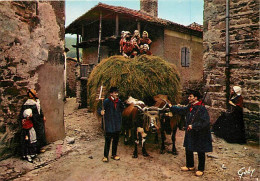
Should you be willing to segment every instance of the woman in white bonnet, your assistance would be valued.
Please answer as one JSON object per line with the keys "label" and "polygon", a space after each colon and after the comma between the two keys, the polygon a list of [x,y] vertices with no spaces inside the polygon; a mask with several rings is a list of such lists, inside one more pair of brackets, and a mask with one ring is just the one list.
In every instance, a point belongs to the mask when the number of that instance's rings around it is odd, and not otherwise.
{"label": "woman in white bonnet", "polygon": [[37,152],[40,153],[38,152],[42,153],[46,151],[42,148],[47,144],[46,140],[45,129],[45,122],[46,120],[41,107],[40,101],[35,90],[33,89],[29,89],[28,92],[28,98],[24,104],[23,104],[21,112],[21,118],[19,119],[22,119],[22,115],[24,110],[29,109],[33,110],[32,111],[33,116],[32,117],[33,124],[37,137]]}
{"label": "woman in white bonnet", "polygon": [[227,113],[222,114],[218,119],[214,125],[213,128],[215,135],[224,139],[228,142],[231,143],[239,143],[241,144],[246,143],[245,134],[245,128],[243,118],[243,97],[241,96],[242,92],[242,91],[241,87],[237,86],[235,86],[231,89],[231,93],[229,103],[230,107]]}
{"label": "woman in white bonnet", "polygon": [[34,162],[33,161],[32,159],[36,157],[37,149],[37,139],[35,130],[33,126],[32,115],[33,114],[31,109],[25,109],[23,113],[23,118],[21,122],[22,129],[21,132],[21,150],[22,158],[25,159],[30,162]]}

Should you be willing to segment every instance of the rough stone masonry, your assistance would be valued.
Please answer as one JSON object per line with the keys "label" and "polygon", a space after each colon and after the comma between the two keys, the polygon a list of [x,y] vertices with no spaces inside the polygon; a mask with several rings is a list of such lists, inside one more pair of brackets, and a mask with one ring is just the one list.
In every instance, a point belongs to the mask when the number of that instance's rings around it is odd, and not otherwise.
{"label": "rough stone masonry", "polygon": [[230,0],[230,9],[229,14],[230,26],[229,30],[230,38],[229,44],[230,48],[230,62],[229,66],[230,74],[226,75],[226,44],[226,0],[204,0],[204,31],[203,35],[204,57],[204,73],[206,82],[206,86],[210,87],[209,93],[211,98],[210,113],[213,121],[215,121],[220,114],[221,111],[225,111],[227,99],[226,95],[229,90],[230,89],[226,86],[228,81],[230,87],[237,85],[241,86],[243,91],[242,95],[244,98],[244,122],[245,122],[247,138],[250,139],[259,140],[259,107],[260,103],[259,90],[259,38],[259,1],[253,0]]}
{"label": "rough stone masonry", "polygon": [[32,88],[36,90],[41,101],[41,105],[46,118],[46,133],[47,141],[51,142],[65,137],[63,111],[64,105],[63,101],[64,95],[63,75],[64,71],[64,13],[65,9],[64,1],[41,2],[37,1],[6,1],[0,3],[0,75],[0,158],[3,158],[15,152],[16,145],[19,139],[17,133],[19,128],[17,119],[20,111],[21,105],[25,102],[27,89]]}

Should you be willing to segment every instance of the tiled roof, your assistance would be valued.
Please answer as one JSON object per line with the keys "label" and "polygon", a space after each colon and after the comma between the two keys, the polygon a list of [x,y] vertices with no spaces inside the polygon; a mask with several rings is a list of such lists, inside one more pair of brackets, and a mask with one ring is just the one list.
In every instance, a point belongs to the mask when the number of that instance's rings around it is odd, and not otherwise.
{"label": "tiled roof", "polygon": [[117,13],[122,14],[126,14],[130,16],[135,17],[139,19],[147,21],[160,23],[165,24],[167,24],[167,21],[162,19],[157,18],[150,15],[143,11],[139,11],[123,7],[119,6],[113,6],[101,3],[99,3],[98,6],[103,8],[108,9]]}
{"label": "tiled roof", "polygon": [[73,33],[73,29],[83,20],[84,20],[91,15],[91,12],[102,10],[106,10],[118,13],[119,14],[127,15],[130,17],[132,17],[140,20],[158,24],[163,26],[170,27],[171,27],[177,31],[183,32],[186,33],[191,33],[191,31],[196,31],[193,33],[197,34],[201,34],[202,36],[202,29],[185,26],[180,24],[176,23],[170,21],[155,17],[152,16],[143,11],[139,11],[131,9],[125,7],[108,5],[103,3],[99,3],[98,5],[94,7],[84,14],[71,23],[66,29],[66,33]]}

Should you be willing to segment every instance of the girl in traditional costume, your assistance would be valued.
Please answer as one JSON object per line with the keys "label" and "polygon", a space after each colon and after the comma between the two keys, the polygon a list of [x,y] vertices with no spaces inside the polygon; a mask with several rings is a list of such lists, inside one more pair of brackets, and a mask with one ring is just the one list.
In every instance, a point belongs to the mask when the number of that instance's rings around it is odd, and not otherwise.
{"label": "girl in traditional costume", "polygon": [[22,155],[23,159],[27,159],[29,162],[33,162],[33,160],[32,159],[36,157],[37,149],[37,139],[35,130],[33,126],[32,115],[32,110],[30,109],[25,109],[23,113],[23,118],[21,122],[22,127],[21,136],[21,147]]}
{"label": "girl in traditional costume", "polygon": [[29,91],[28,89],[28,95],[29,99],[23,104],[21,114],[21,116],[25,109],[31,109],[32,111],[32,120],[34,128],[36,133],[37,139],[37,151],[40,152],[44,152],[46,151],[42,148],[47,144],[46,140],[45,131],[45,122],[46,120],[43,114],[40,103],[40,100],[38,99],[36,91],[34,89],[30,89]]}

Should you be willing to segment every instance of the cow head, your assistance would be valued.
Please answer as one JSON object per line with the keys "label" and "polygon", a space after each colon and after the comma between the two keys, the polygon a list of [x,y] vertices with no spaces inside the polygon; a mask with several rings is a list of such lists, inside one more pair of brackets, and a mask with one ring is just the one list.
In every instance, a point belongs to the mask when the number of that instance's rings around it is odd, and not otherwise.
{"label": "cow head", "polygon": [[[153,98],[155,102],[155,106],[154,104],[155,107],[163,108],[164,106],[168,107],[167,106],[170,102],[171,104],[170,100],[169,100],[167,95],[157,94],[159,95],[154,96]],[[164,116],[168,117],[172,117],[173,116],[171,110],[170,112],[169,108],[165,108],[163,112],[161,112]]]}
{"label": "cow head", "polygon": [[[125,100],[126,104],[131,104],[135,107],[143,114],[144,122],[143,128],[147,131],[152,131],[150,132],[154,133],[159,130],[160,126],[160,113],[165,111],[167,106],[167,102],[166,100],[165,102],[163,98],[163,104],[164,103],[162,107],[154,107],[156,106],[148,107],[146,106],[143,101],[141,101],[130,96],[129,96],[127,100],[126,101]],[[161,97],[160,100],[162,100]]]}
{"label": "cow head", "polygon": [[152,131],[150,132],[154,133],[159,130],[160,126],[160,112],[165,110],[166,108],[166,104],[163,108],[153,107],[155,106],[149,107],[145,107],[143,108],[137,105],[136,106],[137,108],[143,112],[144,116],[144,126],[143,126],[146,131]]}
{"label": "cow head", "polygon": [[159,114],[159,110],[157,108],[153,107],[149,107],[145,109],[144,114],[144,129],[147,131],[151,131],[153,133],[157,132],[159,130],[160,126]]}

